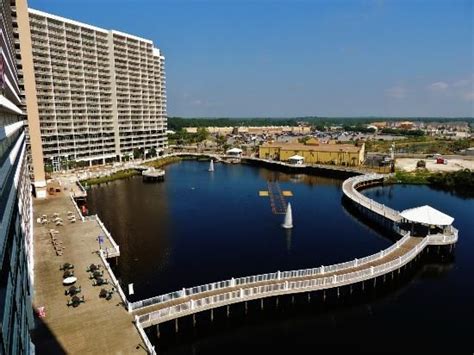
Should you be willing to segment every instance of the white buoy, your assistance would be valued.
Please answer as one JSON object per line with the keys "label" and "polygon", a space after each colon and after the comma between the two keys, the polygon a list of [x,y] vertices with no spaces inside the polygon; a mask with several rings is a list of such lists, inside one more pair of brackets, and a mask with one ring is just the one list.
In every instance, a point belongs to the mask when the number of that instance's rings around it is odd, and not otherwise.
{"label": "white buoy", "polygon": [[211,159],[209,169],[208,171],[211,172],[215,171],[214,170],[214,166],[213,159]]}
{"label": "white buoy", "polygon": [[288,229],[293,228],[292,216],[292,212],[291,205],[289,202],[288,204],[285,216],[284,222],[282,225],[283,228]]}

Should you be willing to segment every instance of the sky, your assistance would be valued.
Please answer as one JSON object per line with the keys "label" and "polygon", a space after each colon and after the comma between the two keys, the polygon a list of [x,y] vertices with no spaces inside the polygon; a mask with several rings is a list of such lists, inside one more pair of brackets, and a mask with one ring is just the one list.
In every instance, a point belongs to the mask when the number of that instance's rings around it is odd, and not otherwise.
{"label": "sky", "polygon": [[474,117],[474,0],[190,0],[28,0],[29,7],[97,26],[129,33],[152,40],[166,57],[168,115],[187,117],[290,117],[315,116],[344,117],[351,116],[434,117]]}

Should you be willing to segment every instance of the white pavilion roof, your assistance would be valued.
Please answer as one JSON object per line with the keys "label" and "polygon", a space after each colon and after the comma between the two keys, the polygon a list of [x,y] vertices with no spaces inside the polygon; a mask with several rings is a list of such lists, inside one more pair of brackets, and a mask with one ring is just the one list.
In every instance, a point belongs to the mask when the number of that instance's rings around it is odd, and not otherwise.
{"label": "white pavilion roof", "polygon": [[242,150],[238,148],[234,148],[227,150],[227,153],[242,153]]}
{"label": "white pavilion roof", "polygon": [[405,210],[400,213],[401,217],[410,221],[430,225],[439,225],[437,226],[451,225],[454,220],[454,218],[439,211],[427,205],[423,206]]}
{"label": "white pavilion roof", "polygon": [[299,155],[295,155],[288,158],[290,160],[304,160],[304,157],[303,157]]}

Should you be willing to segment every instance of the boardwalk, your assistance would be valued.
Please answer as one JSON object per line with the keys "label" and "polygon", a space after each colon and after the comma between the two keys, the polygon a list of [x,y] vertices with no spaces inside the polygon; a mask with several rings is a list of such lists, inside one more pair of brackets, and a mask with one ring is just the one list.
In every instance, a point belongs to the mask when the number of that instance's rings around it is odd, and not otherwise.
{"label": "boardwalk", "polygon": [[[46,200],[37,200],[34,204],[35,217],[57,213],[64,219],[64,226],[56,226],[51,223],[43,226],[35,225],[34,231],[35,241],[35,291],[33,303],[35,307],[45,306],[46,317],[42,319],[34,333],[38,353],[43,353],[104,354],[146,353],[145,346],[132,322],[132,316],[122,307],[117,305],[122,301],[116,292],[110,302],[98,297],[100,287],[93,287],[86,269],[91,263],[103,265],[101,258],[97,255],[98,243],[96,239],[98,235],[104,235],[104,232],[96,220],[87,220],[83,223],[76,211],[76,223],[70,223],[64,216],[68,210],[74,213],[75,209],[70,198],[61,194],[59,196],[51,197]],[[59,268],[64,261],[75,265],[75,274],[78,280],[75,285],[80,285],[86,301],[77,308],[67,307],[68,298],[64,293],[65,288],[62,284],[62,272]],[[56,238],[65,246],[62,256],[56,256],[49,235],[49,228],[55,228],[59,233]],[[115,250],[114,245],[105,237],[104,248]],[[112,276],[105,270],[104,278],[111,280]]]}
{"label": "boardwalk", "polygon": [[[246,301],[281,295],[329,289],[371,280],[399,270],[420,254],[427,245],[448,245],[457,242],[457,230],[451,227],[443,234],[429,235],[425,237],[411,236],[409,232],[399,230],[403,237],[390,247],[373,255],[339,264],[308,269],[282,272],[278,271],[273,273],[232,279],[181,290],[149,299],[128,304],[130,310],[135,314],[138,327],[146,327],[159,324],[174,319],[206,310]],[[383,182],[383,176],[372,174],[349,178],[343,184],[343,193],[352,201],[379,216],[393,222],[400,222],[399,212],[371,200],[358,192],[357,188]]]}
{"label": "boardwalk", "polygon": [[[397,242],[386,249],[369,256],[333,265],[315,267],[308,269],[287,271],[236,278],[179,290],[136,302],[128,302],[122,292],[122,297],[130,315],[126,318],[124,310],[120,307],[118,312],[112,312],[111,319],[118,334],[113,331],[104,335],[105,339],[116,339],[118,343],[110,345],[109,340],[104,342],[115,350],[121,347],[130,351],[132,344],[140,343],[137,332],[129,338],[123,335],[123,331],[132,332],[131,317],[135,318],[135,325],[145,346],[150,353],[156,353],[142,328],[144,328],[203,311],[236,303],[276,296],[321,290],[334,289],[344,286],[369,281],[375,284],[378,277],[382,277],[399,271],[414,259],[429,245],[450,245],[457,242],[458,231],[451,226],[443,230],[442,234],[431,234],[423,237],[413,236],[408,232],[400,229],[400,212],[376,202],[357,191],[367,186],[383,183],[384,175],[369,174],[352,177],[344,181],[342,188],[344,195],[361,210],[376,218],[387,222],[401,237]],[[56,287],[50,280],[51,290],[39,292],[38,300],[47,301],[50,297],[55,299],[54,304],[58,303],[60,296],[47,294]],[[60,339],[67,339],[67,333],[57,327],[54,319],[47,324],[60,335]],[[293,168],[296,167],[285,163],[253,158],[241,158]],[[112,250],[118,255],[120,250],[104,227],[102,231],[110,237]],[[183,153],[174,155],[206,155],[216,160],[227,158],[219,155]],[[355,173],[354,169],[333,166],[324,168]],[[82,340],[74,349],[87,351]],[[54,268],[48,267],[47,273],[52,280]],[[81,264],[82,260],[70,259],[69,262]],[[276,189],[269,185],[269,193]],[[98,258],[96,254],[92,253],[90,258]],[[63,328],[73,327],[69,325]]]}
{"label": "boardwalk", "polygon": [[269,181],[268,184],[268,192],[271,206],[273,214],[285,214],[286,212],[287,207],[287,203],[284,197],[278,182],[274,181]]}

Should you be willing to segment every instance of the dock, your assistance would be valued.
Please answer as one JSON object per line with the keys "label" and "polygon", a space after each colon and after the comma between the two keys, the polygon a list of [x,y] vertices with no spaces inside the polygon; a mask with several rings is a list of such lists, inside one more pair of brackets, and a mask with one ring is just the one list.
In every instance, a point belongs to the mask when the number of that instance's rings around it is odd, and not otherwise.
{"label": "dock", "polygon": [[143,182],[144,181],[164,181],[165,177],[165,171],[162,169],[149,168],[146,170],[142,171]]}
{"label": "dock", "polygon": [[[75,353],[79,354],[94,353],[117,353],[146,354],[146,347],[133,323],[133,319],[122,304],[121,298],[117,292],[113,295],[112,300],[108,301],[98,296],[101,288],[111,289],[112,285],[94,287],[86,269],[91,263],[101,265],[104,272],[104,278],[110,281],[114,278],[107,269],[98,253],[99,245],[96,237],[106,234],[96,218],[82,219],[69,196],[62,192],[45,200],[34,200],[34,218],[44,215],[50,216],[57,212],[63,220],[63,225],[56,226],[53,222],[43,225],[34,223],[35,253],[35,279],[34,284],[35,292],[33,302],[35,308],[45,307],[46,317],[37,321],[38,328],[33,331],[34,341],[38,353]],[[63,273],[58,267],[66,262],[73,264],[75,276],[79,279],[75,285],[81,286],[85,301],[76,308],[66,306],[69,297],[64,294],[66,287],[62,285]],[[57,255],[51,242],[50,229],[57,230],[56,237],[64,247],[62,256]],[[118,254],[113,242],[105,236],[102,248]],[[65,216],[68,211],[74,214],[76,223],[69,222]]]}
{"label": "dock", "polygon": [[[419,235],[413,228],[413,222],[408,215],[376,202],[359,192],[363,188],[384,183],[386,176],[378,174],[361,174],[351,169],[335,169],[352,175],[342,183],[343,196],[363,214],[399,235],[399,239],[389,247],[371,255],[331,265],[322,265],[306,269],[283,271],[234,278],[183,289],[134,302],[129,302],[123,292],[111,303],[93,296],[99,291],[90,285],[85,268],[91,263],[102,263],[106,269],[108,264],[102,251],[97,253],[96,238],[99,232],[107,236],[107,246],[114,257],[120,254],[119,248],[98,218],[82,218],[81,223],[73,223],[55,228],[63,235],[65,250],[62,256],[55,256],[48,235],[48,227],[35,227],[36,283],[35,307],[46,306],[46,315],[43,328],[53,333],[61,345],[69,352],[87,353],[92,352],[123,353],[146,352],[157,354],[143,329],[173,320],[177,331],[179,318],[192,315],[195,324],[194,314],[205,311],[213,309],[259,299],[262,307],[265,298],[318,291],[335,290],[338,298],[341,288],[361,284],[363,290],[365,284],[372,284],[375,288],[379,279],[393,278],[395,273],[400,273],[429,247],[446,247],[451,251],[458,238],[458,231],[450,223],[440,223],[433,234]],[[77,275],[87,301],[77,309],[67,309],[59,264],[69,262],[76,265]],[[73,197],[69,199],[55,195],[51,200],[35,201],[35,217],[60,211],[66,211],[76,208]],[[267,191],[260,191],[259,195],[273,197],[275,209],[283,210],[285,194],[271,182]],[[279,162],[265,161],[265,164],[273,164],[278,168],[307,169],[312,167],[295,167]],[[108,268],[108,275],[118,285],[112,271]],[[222,156],[207,155],[216,160],[226,158]],[[99,343],[89,341],[95,338],[100,338]],[[412,222],[411,231],[405,228]],[[452,218],[437,211],[441,215]]]}

